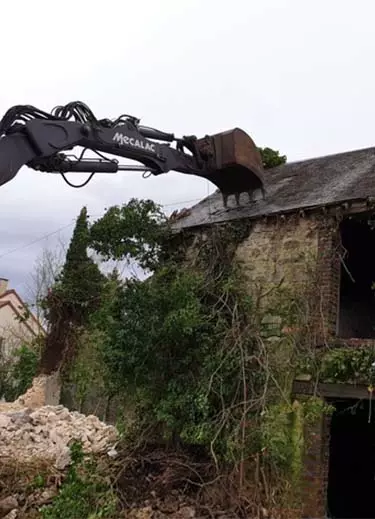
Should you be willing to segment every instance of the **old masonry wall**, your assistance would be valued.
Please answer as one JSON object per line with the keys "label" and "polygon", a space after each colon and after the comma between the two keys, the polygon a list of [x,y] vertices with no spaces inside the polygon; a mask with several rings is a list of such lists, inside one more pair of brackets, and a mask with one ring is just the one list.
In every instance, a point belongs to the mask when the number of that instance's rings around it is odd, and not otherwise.
{"label": "old masonry wall", "polygon": [[[323,346],[335,338],[338,307],[340,272],[340,261],[337,252],[339,245],[338,227],[335,218],[324,215],[304,217],[293,215],[285,218],[266,219],[255,222],[249,235],[237,248],[236,259],[240,261],[247,280],[249,292],[265,304],[267,303],[267,294],[272,294],[274,289],[281,286],[303,295],[315,275],[316,284],[313,290],[315,300],[312,305],[311,324],[313,346]],[[325,517],[328,476],[329,420],[325,416],[316,425],[305,432],[309,447],[304,458],[302,498],[303,502],[302,516],[312,518]]]}

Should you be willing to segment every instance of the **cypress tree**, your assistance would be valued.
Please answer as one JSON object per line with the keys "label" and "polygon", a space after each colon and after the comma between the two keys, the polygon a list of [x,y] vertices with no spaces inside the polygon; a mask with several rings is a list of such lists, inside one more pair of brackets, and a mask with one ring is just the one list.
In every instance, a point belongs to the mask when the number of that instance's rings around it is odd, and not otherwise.
{"label": "cypress tree", "polygon": [[90,316],[100,305],[105,278],[93,260],[89,257],[87,252],[90,241],[90,235],[88,221],[87,208],[83,207],[77,219],[62,271],[58,277],[55,284],[50,290],[45,302],[46,316],[49,326],[49,331],[41,360],[41,372],[50,373],[58,369],[65,360],[74,356],[78,335],[81,329],[89,323]]}
{"label": "cypress tree", "polygon": [[84,326],[87,322],[92,312],[98,308],[100,304],[101,294],[105,278],[101,273],[97,265],[88,255],[87,251],[90,241],[90,234],[88,226],[88,217],[86,207],[83,207],[77,219],[76,224],[66,256],[66,260],[57,287],[64,303],[70,310],[70,318],[73,325],[80,326]]}

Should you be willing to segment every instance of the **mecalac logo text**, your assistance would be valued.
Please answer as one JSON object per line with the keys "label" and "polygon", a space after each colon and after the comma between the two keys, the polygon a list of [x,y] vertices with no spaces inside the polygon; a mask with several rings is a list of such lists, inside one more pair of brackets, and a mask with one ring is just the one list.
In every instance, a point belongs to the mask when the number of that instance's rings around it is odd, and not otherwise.
{"label": "mecalac logo text", "polygon": [[116,132],[112,140],[122,145],[127,145],[136,148],[155,153],[155,144],[135,138],[127,136],[119,132]]}

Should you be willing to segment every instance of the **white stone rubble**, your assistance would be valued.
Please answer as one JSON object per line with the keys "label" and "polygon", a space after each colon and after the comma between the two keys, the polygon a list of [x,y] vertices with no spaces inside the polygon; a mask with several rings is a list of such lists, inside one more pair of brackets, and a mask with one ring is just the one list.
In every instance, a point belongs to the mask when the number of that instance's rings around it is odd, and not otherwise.
{"label": "white stone rubble", "polygon": [[52,460],[57,468],[63,470],[70,462],[70,445],[74,440],[82,442],[83,450],[87,453],[98,453],[107,452],[111,457],[118,440],[118,432],[116,428],[102,422],[94,415],[86,416],[76,412],[71,412],[62,405],[45,405],[45,393],[39,389],[46,386],[45,379],[41,378],[34,381],[33,387],[25,396],[10,404],[0,404],[0,459],[9,458],[21,461],[35,459]]}

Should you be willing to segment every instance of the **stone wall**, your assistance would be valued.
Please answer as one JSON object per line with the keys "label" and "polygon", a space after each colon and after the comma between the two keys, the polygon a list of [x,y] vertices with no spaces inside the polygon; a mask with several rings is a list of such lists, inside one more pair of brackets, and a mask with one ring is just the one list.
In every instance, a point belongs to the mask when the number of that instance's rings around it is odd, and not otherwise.
{"label": "stone wall", "polygon": [[252,293],[257,292],[261,293],[269,290],[273,286],[277,286],[283,279],[285,284],[293,285],[305,283],[308,275],[308,267],[316,263],[318,255],[318,225],[316,221],[297,217],[292,217],[285,220],[256,221],[248,238],[238,247],[236,257],[241,262],[249,284],[249,289]]}
{"label": "stone wall", "polygon": [[[249,292],[265,305],[270,297],[278,287],[292,291],[296,296],[309,299],[311,316],[310,314],[312,341],[318,345],[325,345],[336,333],[336,327],[338,307],[340,272],[340,261],[337,252],[339,234],[334,219],[320,216],[302,217],[295,215],[282,219],[272,219],[255,222],[249,236],[238,247],[236,257],[241,263],[248,282]],[[313,293],[307,293],[308,289]]]}
{"label": "stone wall", "polygon": [[32,385],[27,391],[13,402],[0,402],[0,412],[1,412],[11,409],[15,410],[24,408],[33,409],[39,408],[45,406],[55,406],[60,404],[61,385],[60,374],[56,372],[49,375],[41,375],[34,378]]}
{"label": "stone wall", "polygon": [[[263,294],[272,294],[274,288],[279,286],[286,287],[303,295],[304,291],[311,281],[311,276],[316,276],[316,286],[313,291],[315,301],[310,301],[312,313],[309,317],[311,321],[311,338],[313,345],[319,346],[327,344],[335,337],[338,308],[340,275],[340,261],[337,252],[339,245],[338,227],[334,218],[312,216],[303,218],[296,215],[288,218],[259,221],[255,222],[249,235],[237,248],[236,259],[240,261],[247,280],[249,293],[266,301],[269,296],[262,298]],[[323,417],[321,422],[306,432],[306,439],[309,447],[305,455],[302,492],[303,500],[302,516],[306,518],[316,518],[325,517],[326,497],[328,478],[329,422]],[[306,297],[312,296],[306,293]]]}

